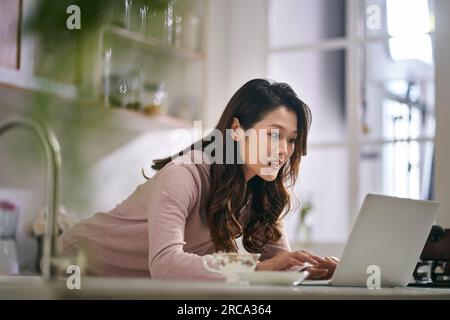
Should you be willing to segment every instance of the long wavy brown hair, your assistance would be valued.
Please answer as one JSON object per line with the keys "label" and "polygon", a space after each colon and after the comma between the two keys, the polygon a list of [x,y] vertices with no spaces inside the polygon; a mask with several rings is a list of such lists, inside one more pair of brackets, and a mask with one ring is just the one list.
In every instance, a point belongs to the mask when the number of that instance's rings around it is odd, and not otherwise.
{"label": "long wavy brown hair", "polygon": [[[291,209],[291,200],[287,188],[295,184],[298,176],[301,157],[307,153],[307,137],[311,122],[311,113],[309,107],[302,101],[288,84],[275,82],[264,79],[253,79],[244,84],[232,97],[228,103],[215,128],[221,132],[223,139],[222,144],[224,161],[210,164],[210,176],[211,188],[205,204],[205,219],[217,251],[237,252],[236,238],[242,235],[244,248],[251,253],[260,253],[268,242],[275,242],[279,240],[282,234],[280,228],[279,220]],[[232,124],[233,118],[237,118],[244,130],[250,129],[270,112],[282,106],[294,111],[297,116],[298,133],[293,153],[289,160],[285,163],[274,181],[268,182],[256,175],[246,183],[242,166],[236,159],[240,156],[238,142],[226,137]],[[190,150],[201,148],[202,152],[209,144],[214,142],[214,138],[206,137],[196,142],[189,147],[175,155],[170,157],[153,161],[152,169],[159,170],[172,160]],[[249,200],[251,215],[244,227],[239,223],[239,214]],[[227,154],[227,143],[233,143],[233,160],[230,164]],[[211,155],[215,156],[213,150]]]}

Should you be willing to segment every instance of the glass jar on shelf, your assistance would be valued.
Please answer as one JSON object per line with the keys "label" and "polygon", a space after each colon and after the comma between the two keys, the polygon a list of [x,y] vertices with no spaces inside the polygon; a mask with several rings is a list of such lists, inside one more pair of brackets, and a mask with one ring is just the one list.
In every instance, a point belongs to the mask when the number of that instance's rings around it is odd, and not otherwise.
{"label": "glass jar on shelf", "polygon": [[135,0],[115,0],[112,9],[112,14],[111,23],[123,28],[129,29],[131,28],[132,18],[132,8],[134,7],[133,2]]}
{"label": "glass jar on shelf", "polygon": [[143,83],[144,76],[143,75],[143,70],[133,69],[129,72],[128,77],[129,89],[128,100],[125,106],[127,109],[136,110],[141,110],[141,95]]}
{"label": "glass jar on shelf", "polygon": [[143,35],[145,36],[147,32],[147,23],[149,19],[149,6],[147,5],[147,1],[143,1],[145,2],[140,3],[139,10],[139,32]]}
{"label": "glass jar on shelf", "polygon": [[111,77],[112,59],[112,49],[110,48],[106,48],[103,55],[103,75],[102,79],[103,91],[103,103],[105,107],[110,107],[111,105],[109,99],[109,98],[111,91]]}
{"label": "glass jar on shelf", "polygon": [[199,17],[193,13],[189,11],[183,20],[183,25],[182,46],[195,51],[200,49],[200,24],[201,22]]}
{"label": "glass jar on shelf", "polygon": [[177,15],[175,18],[174,34],[173,38],[173,42],[174,46],[178,48],[182,46],[182,29],[183,17]]}
{"label": "glass jar on shelf", "polygon": [[109,91],[104,92],[105,98],[105,106],[110,107],[117,108],[121,108],[126,106],[129,100],[129,86],[128,79],[122,75],[114,74],[110,74],[104,81],[109,83]]}
{"label": "glass jar on shelf", "polygon": [[168,93],[165,87],[165,83],[164,82],[160,84],[152,83],[144,83],[141,97],[142,109],[145,114],[151,116],[163,114],[168,114]]}
{"label": "glass jar on shelf", "polygon": [[131,13],[131,20],[129,29],[133,32],[141,34],[144,36],[147,34],[148,25],[150,17],[149,18],[150,12],[150,8],[151,0],[133,0],[132,8]]}
{"label": "glass jar on shelf", "polygon": [[150,0],[147,28],[147,33],[150,37],[161,41],[167,44],[173,44],[173,41],[175,24],[174,17],[176,4],[176,0]]}
{"label": "glass jar on shelf", "polygon": [[174,46],[178,48],[182,46],[183,27],[184,13],[185,9],[184,11],[183,3],[181,1],[177,1],[174,5],[173,22],[173,37],[172,41]]}
{"label": "glass jar on shelf", "polygon": [[167,0],[167,5],[165,14],[164,37],[164,42],[168,44],[173,44],[174,42],[175,20],[175,16],[176,0]]}
{"label": "glass jar on shelf", "polygon": [[151,2],[149,9],[147,28],[147,35],[152,38],[163,41],[164,37],[164,32],[165,10],[165,1],[161,0],[157,0]]}

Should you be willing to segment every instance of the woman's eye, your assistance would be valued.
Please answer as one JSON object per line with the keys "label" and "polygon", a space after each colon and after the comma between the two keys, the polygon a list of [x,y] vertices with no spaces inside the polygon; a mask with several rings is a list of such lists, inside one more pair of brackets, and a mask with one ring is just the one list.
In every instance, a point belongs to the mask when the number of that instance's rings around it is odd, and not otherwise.
{"label": "woman's eye", "polygon": [[295,143],[296,139],[294,138],[290,139],[289,140],[290,145],[291,144]]}

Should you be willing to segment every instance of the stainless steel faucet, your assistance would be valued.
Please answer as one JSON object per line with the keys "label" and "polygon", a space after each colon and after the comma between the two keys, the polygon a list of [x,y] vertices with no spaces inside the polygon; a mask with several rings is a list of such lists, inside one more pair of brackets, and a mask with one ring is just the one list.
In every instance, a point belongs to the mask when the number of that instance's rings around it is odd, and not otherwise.
{"label": "stainless steel faucet", "polygon": [[61,160],[60,147],[57,139],[53,132],[34,120],[18,116],[14,116],[0,122],[0,136],[10,129],[17,127],[22,127],[28,129],[37,136],[45,152],[47,172],[47,207],[46,226],[44,240],[42,262],[42,274],[44,278],[49,279],[53,277],[52,264],[57,255],[56,241],[58,234],[58,225],[57,208],[58,204],[61,166]]}

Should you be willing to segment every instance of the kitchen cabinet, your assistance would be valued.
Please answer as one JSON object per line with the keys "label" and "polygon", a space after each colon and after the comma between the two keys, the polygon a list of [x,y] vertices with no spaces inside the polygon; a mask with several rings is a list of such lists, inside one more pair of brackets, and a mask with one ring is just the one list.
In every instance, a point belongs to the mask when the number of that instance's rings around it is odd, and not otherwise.
{"label": "kitchen cabinet", "polygon": [[35,67],[38,63],[35,55],[37,47],[37,40],[24,32],[25,19],[32,11],[37,2],[33,0],[13,0],[11,1],[2,1],[0,11],[0,24],[2,48],[0,55],[0,85],[8,87],[14,87],[22,89],[50,93],[68,99],[75,99],[77,96],[77,90],[73,83],[69,83],[59,82],[34,72]]}
{"label": "kitchen cabinet", "polygon": [[[204,49],[208,9],[208,2],[204,0],[185,0],[181,1],[165,0],[160,2],[173,7],[170,37],[164,39],[150,29],[160,30],[156,24],[165,22],[156,18],[148,5],[154,2],[145,0],[111,1],[115,5],[104,9],[110,13],[107,19],[97,28],[86,34],[86,38],[81,42],[74,35],[78,30],[63,30],[67,35],[62,43],[47,46],[38,37],[30,35],[23,31],[25,18],[35,10],[38,2],[31,0],[16,0],[20,7],[10,15],[17,21],[19,35],[16,42],[17,61],[9,54],[7,64],[12,65],[17,64],[17,69],[0,64],[0,85],[12,86],[32,91],[47,92],[60,97],[105,109],[113,107],[147,112],[135,112],[136,116],[155,115],[160,111],[167,117],[173,117],[189,121],[202,119],[206,94],[206,63],[207,56]],[[121,4],[131,3],[130,25],[118,23],[117,16],[125,17],[126,13],[121,11]],[[141,13],[144,9],[147,19],[146,31],[139,26],[143,23]],[[50,58],[54,52],[59,54],[54,56],[55,60]],[[83,22],[83,8],[81,8],[81,17]]]}

